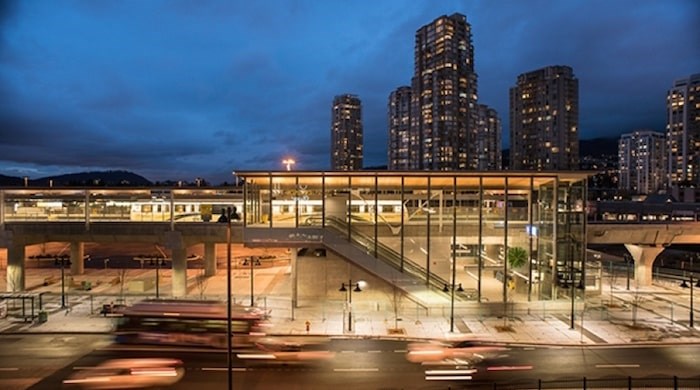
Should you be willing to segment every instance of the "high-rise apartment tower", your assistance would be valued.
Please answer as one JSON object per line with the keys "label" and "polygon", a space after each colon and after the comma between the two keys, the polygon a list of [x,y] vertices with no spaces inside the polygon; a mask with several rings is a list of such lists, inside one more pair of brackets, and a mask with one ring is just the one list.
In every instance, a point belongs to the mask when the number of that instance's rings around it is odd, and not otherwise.
{"label": "high-rise apartment tower", "polygon": [[686,78],[675,81],[673,86],[667,93],[667,123],[666,130],[668,161],[668,182],[669,186],[683,185],[700,186],[700,74],[695,74]]}
{"label": "high-rise apartment tower", "polygon": [[411,113],[411,97],[412,95],[410,86],[402,86],[391,92],[389,97],[388,108],[388,127],[389,131],[388,144],[388,170],[410,170],[410,150],[412,143],[410,137]]}
{"label": "high-rise apartment tower", "polygon": [[412,92],[409,163],[409,170],[455,170],[478,169],[478,157],[476,149],[477,115],[477,76],[474,70],[474,51],[471,34],[471,26],[466,20],[466,16],[456,13],[449,16],[442,16],[422,27],[415,33],[414,64],[414,73],[411,84]]}
{"label": "high-rise apartment tower", "polygon": [[502,132],[501,122],[494,109],[482,104],[477,104],[477,127],[475,143],[476,159],[476,170],[502,170],[501,132]]}
{"label": "high-rise apartment tower", "polygon": [[514,170],[579,170],[578,103],[578,82],[570,66],[550,66],[519,75],[516,86],[510,89],[510,167]]}
{"label": "high-rise apartment tower", "polygon": [[346,171],[361,170],[363,165],[363,130],[361,108],[361,100],[355,95],[345,94],[334,97],[332,109],[331,140],[331,170]]}
{"label": "high-rise apartment tower", "polygon": [[631,133],[621,135],[618,148],[619,164],[619,189],[628,191],[635,194],[652,194],[665,187],[666,171],[666,139],[664,134],[648,130],[638,130]]}

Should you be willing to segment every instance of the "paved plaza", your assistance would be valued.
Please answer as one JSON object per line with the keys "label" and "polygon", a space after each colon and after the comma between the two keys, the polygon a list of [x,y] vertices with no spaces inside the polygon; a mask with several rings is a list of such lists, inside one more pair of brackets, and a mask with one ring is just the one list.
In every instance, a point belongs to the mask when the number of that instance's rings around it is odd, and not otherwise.
{"label": "paved plaza", "polygon": [[[690,288],[682,288],[675,282],[656,281],[653,286],[642,290],[627,290],[624,279],[611,286],[604,284],[600,295],[573,302],[575,327],[571,328],[571,305],[569,301],[516,304],[506,308],[508,316],[488,314],[474,305],[467,307],[457,304],[452,318],[449,304],[426,310],[420,307],[412,308],[410,303],[403,304],[396,316],[392,307],[367,291],[353,300],[353,330],[348,332],[344,292],[315,299],[301,299],[295,309],[291,304],[290,266],[283,265],[264,268],[255,271],[252,303],[270,312],[270,333],[289,335],[316,334],[347,337],[393,337],[443,339],[469,337],[498,342],[533,344],[566,344],[573,345],[648,343],[700,343],[700,332],[689,326]],[[146,282],[154,279],[155,269],[131,269],[125,272],[115,269],[86,269],[85,274],[70,280],[70,285],[64,285],[66,308],[61,307],[61,284],[56,277],[57,269],[29,268],[26,272],[27,296],[35,296],[34,307],[25,298],[24,311],[28,316],[39,311],[38,295],[43,308],[48,314],[45,323],[33,318],[16,317],[23,311],[21,299],[6,299],[4,305],[11,314],[0,320],[0,333],[29,332],[109,332],[113,329],[115,318],[100,315],[101,305],[118,302],[129,304],[142,299],[155,297],[154,287]],[[220,269],[214,277],[203,278],[201,269],[190,269],[188,275],[188,299],[226,299],[227,271]],[[250,273],[244,269],[234,269],[231,277],[235,302],[250,306]],[[170,293],[169,270],[159,270],[159,293]],[[129,283],[119,283],[119,276],[128,277]],[[91,290],[85,291],[83,281],[89,281]]]}

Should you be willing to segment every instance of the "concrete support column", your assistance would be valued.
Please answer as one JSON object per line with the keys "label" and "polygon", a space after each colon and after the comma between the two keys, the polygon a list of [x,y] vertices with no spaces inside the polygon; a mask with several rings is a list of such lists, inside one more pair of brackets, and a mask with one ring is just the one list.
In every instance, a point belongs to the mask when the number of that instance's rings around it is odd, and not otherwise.
{"label": "concrete support column", "polygon": [[26,290],[25,273],[25,244],[12,242],[7,245],[7,254],[8,260],[6,277],[7,285],[6,291],[10,292],[20,292]]}
{"label": "concrete support column", "polygon": [[84,274],[84,242],[71,242],[70,247],[71,275],[80,275]]}
{"label": "concrete support column", "polygon": [[172,293],[173,297],[184,297],[187,293],[187,262],[186,247],[181,232],[175,231],[170,231],[165,233],[164,238],[166,248],[170,249],[172,261]]}
{"label": "concrete support column", "polygon": [[186,248],[182,245],[180,248],[171,248],[172,266],[172,295],[175,297],[182,297],[187,295],[187,263]]}
{"label": "concrete support column", "polygon": [[208,243],[204,243],[204,254],[205,276],[209,277],[215,275],[217,270],[217,263],[215,247],[215,243],[206,242]]}
{"label": "concrete support column", "polygon": [[632,256],[634,260],[634,274],[636,287],[644,287],[652,285],[652,270],[653,263],[657,257],[665,248],[661,246],[639,245],[625,244],[625,246]]}

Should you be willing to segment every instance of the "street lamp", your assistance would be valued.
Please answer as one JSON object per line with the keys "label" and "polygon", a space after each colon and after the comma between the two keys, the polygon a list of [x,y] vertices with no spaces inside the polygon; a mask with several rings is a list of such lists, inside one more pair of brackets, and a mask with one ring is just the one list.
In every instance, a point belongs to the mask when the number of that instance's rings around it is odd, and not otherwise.
{"label": "street lamp", "polygon": [[64,268],[66,264],[70,264],[70,260],[69,260],[68,256],[64,255],[54,256],[55,264],[60,266],[61,274],[61,309],[66,309],[65,296],[65,279]]}
{"label": "street lamp", "polygon": [[[448,284],[444,284],[443,292],[449,292],[451,289],[451,300],[450,321],[450,332],[454,332],[454,312],[455,294],[455,290],[458,292],[463,292],[464,290],[461,283],[458,283],[455,289],[455,284],[451,284],[448,288]],[[453,279],[454,282],[454,276]]]}
{"label": "street lamp", "polygon": [[254,305],[254,266],[260,266],[261,262],[257,256],[253,256],[249,258],[245,258],[243,262],[243,266],[250,265],[250,306],[253,307]]}
{"label": "street lamp", "polygon": [[[231,264],[232,253],[231,252],[231,218],[227,218],[226,238],[227,246],[227,321],[227,360],[228,370],[227,375],[228,389],[233,389],[233,381],[232,372],[233,368],[232,359],[232,316],[231,295],[232,285],[231,281],[232,277]],[[232,210],[231,207],[227,207],[227,215],[231,215]]]}
{"label": "street lamp", "polygon": [[[683,288],[690,288],[690,306],[689,321],[689,325],[692,329],[694,326],[694,301],[693,292],[694,288],[693,275],[693,255],[689,256],[690,264],[690,273],[689,277],[691,282],[687,285],[685,280],[683,280],[680,286]],[[697,283],[700,284],[700,279]]]}
{"label": "street lamp", "polygon": [[348,314],[348,331],[351,332],[352,330],[352,293],[353,291],[357,292],[361,292],[361,284],[365,283],[361,281],[353,284],[350,278],[346,288],[346,283],[342,283],[339,291],[343,292],[347,292]]}
{"label": "street lamp", "polygon": [[623,256],[626,267],[626,290],[630,290],[630,266],[633,262],[633,259],[631,255],[627,253],[626,252]]}
{"label": "street lamp", "polygon": [[294,159],[289,158],[282,160],[282,163],[286,165],[286,169],[287,171],[291,171],[291,167],[296,163]]}

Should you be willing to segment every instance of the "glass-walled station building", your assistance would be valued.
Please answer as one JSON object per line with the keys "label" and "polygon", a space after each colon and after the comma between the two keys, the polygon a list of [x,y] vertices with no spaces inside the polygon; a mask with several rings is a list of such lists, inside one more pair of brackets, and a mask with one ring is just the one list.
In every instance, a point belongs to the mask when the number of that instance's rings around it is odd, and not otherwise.
{"label": "glass-walled station building", "polygon": [[[353,255],[344,253],[348,247],[372,259],[364,264],[385,264],[407,277],[412,285],[420,284],[436,292],[458,289],[461,299],[486,302],[553,300],[585,286],[585,208],[587,172],[407,172],[385,171],[329,172],[283,171],[279,172],[235,172],[244,182],[244,242],[249,245],[298,245],[304,240],[317,241],[351,262]],[[332,245],[343,241],[346,246]]]}

